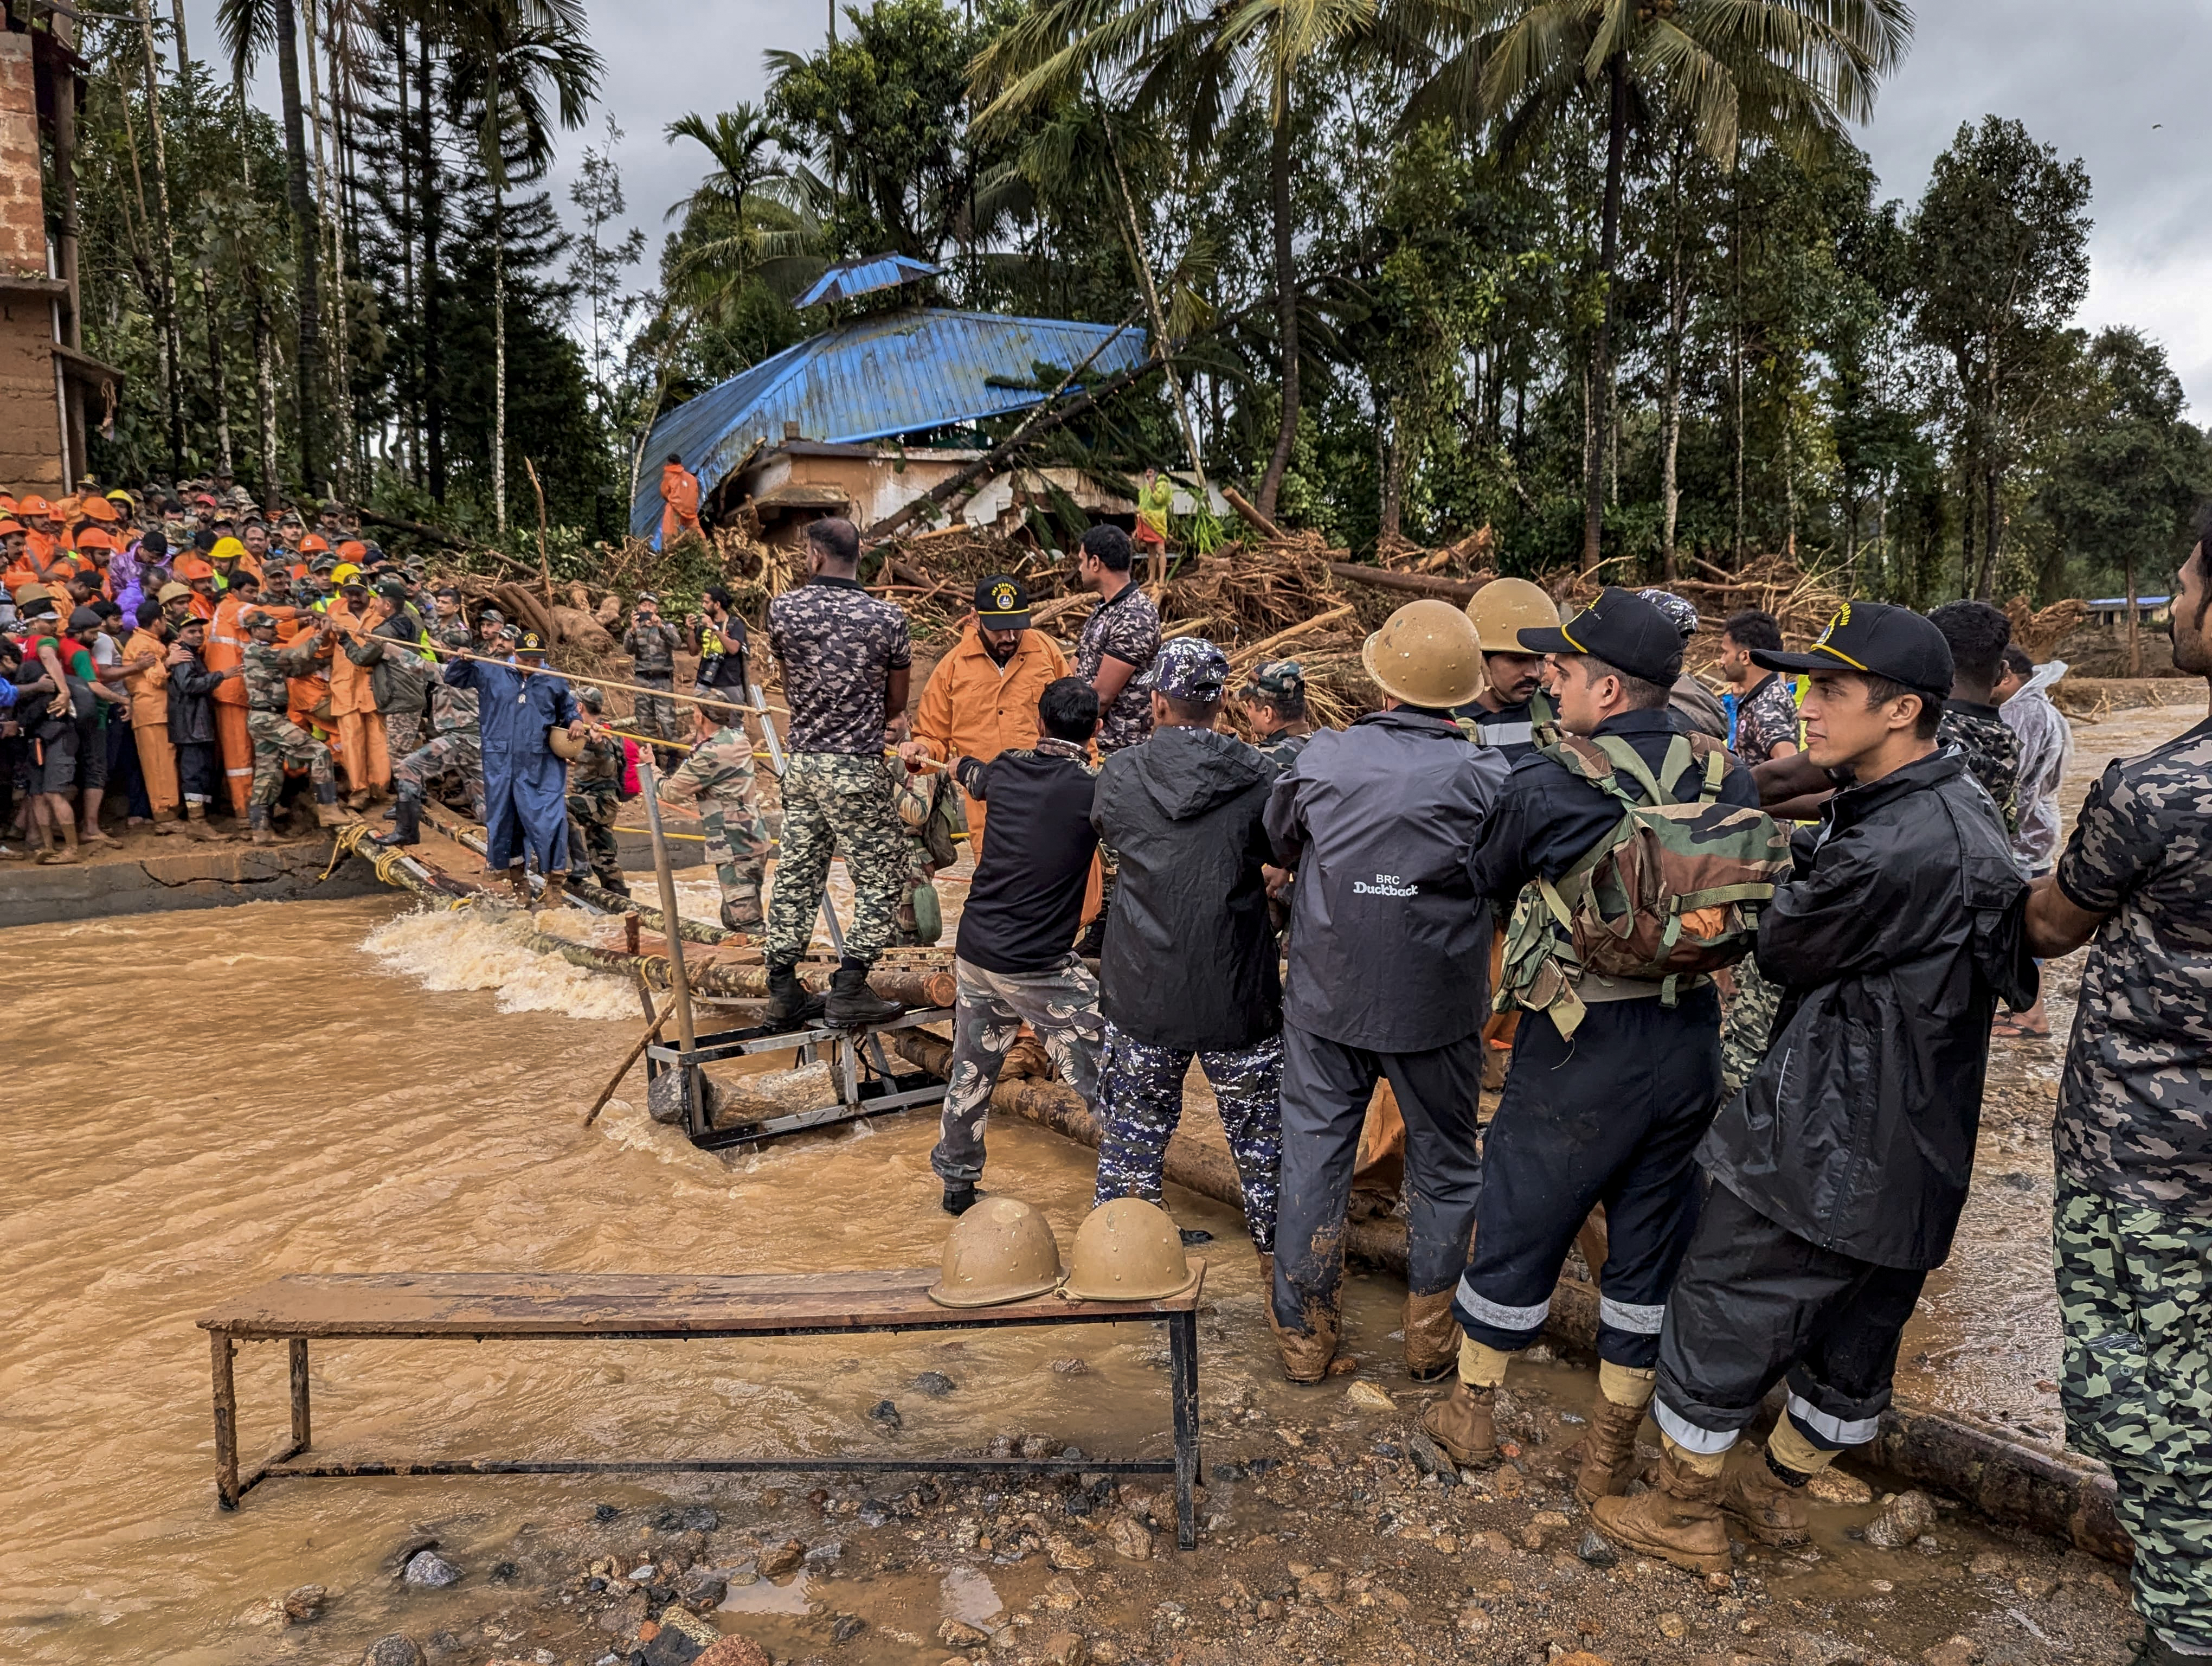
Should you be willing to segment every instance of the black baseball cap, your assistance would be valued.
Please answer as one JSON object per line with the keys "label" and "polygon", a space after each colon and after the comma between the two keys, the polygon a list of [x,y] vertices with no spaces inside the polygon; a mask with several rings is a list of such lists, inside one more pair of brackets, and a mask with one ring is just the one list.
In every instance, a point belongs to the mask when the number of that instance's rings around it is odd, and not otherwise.
{"label": "black baseball cap", "polygon": [[1805,654],[1752,649],[1749,657],[1761,668],[1795,674],[1852,671],[1887,679],[1939,701],[1949,698],[1954,666],[1949,645],[1938,627],[1927,617],[1904,606],[1854,600],[1844,604]]}
{"label": "black baseball cap", "polygon": [[1560,626],[1520,629],[1516,636],[1522,651],[1535,654],[1585,655],[1596,658],[1632,676],[1658,684],[1672,685],[1681,672],[1684,640],[1674,622],[1650,601],[1617,587],[1607,587],[1594,604]]}
{"label": "black baseball cap", "polygon": [[994,574],[978,580],[974,594],[974,605],[980,628],[994,630],[1027,629],[1030,623],[1030,599],[1024,585],[1011,574]]}

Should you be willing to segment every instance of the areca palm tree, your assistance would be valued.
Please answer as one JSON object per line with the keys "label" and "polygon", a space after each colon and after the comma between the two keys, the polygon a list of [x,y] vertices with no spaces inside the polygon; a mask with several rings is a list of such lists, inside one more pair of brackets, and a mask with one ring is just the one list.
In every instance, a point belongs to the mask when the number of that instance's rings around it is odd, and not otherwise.
{"label": "areca palm tree", "polygon": [[457,126],[473,135],[477,160],[492,190],[495,363],[495,416],[491,463],[495,526],[502,533],[507,528],[506,466],[507,398],[503,208],[507,186],[541,177],[553,155],[555,123],[571,131],[583,125],[603,67],[599,56],[587,43],[582,0],[460,0],[446,12],[453,52],[447,89],[451,117]]}
{"label": "areca palm tree", "polygon": [[1611,378],[1611,340],[1628,131],[1638,120],[1668,113],[1686,122],[1699,149],[1729,168],[1744,138],[1762,139],[1808,158],[1850,122],[1870,117],[1879,82],[1901,61],[1913,27],[1909,0],[1397,0],[1382,33],[1391,44],[1419,43],[1431,54],[1424,82],[1407,105],[1411,119],[1448,113],[1468,129],[1491,127],[1507,152],[1540,135],[1579,101],[1601,100],[1607,142],[1600,258],[1607,289],[1592,364],[1592,416],[1585,466],[1584,564],[1598,561],[1602,516],[1601,469]]}
{"label": "areca palm tree", "polygon": [[219,0],[218,27],[241,82],[263,53],[274,49],[278,67],[281,110],[287,162],[287,198],[294,220],[297,287],[296,410],[302,483],[311,495],[321,489],[319,397],[315,384],[316,369],[323,362],[320,331],[319,223],[310,180],[301,95],[297,16],[293,0]]}
{"label": "areca palm tree", "polygon": [[1271,516],[1295,445],[1300,409],[1299,296],[1293,237],[1294,88],[1302,70],[1366,36],[1376,22],[1376,0],[1041,0],[977,58],[974,73],[979,103],[988,98],[976,125],[987,131],[1055,106],[1089,87],[1140,121],[1176,121],[1194,157],[1210,150],[1231,118],[1252,100],[1261,104],[1270,134],[1269,179],[1281,397],[1278,437],[1258,492],[1259,508]]}

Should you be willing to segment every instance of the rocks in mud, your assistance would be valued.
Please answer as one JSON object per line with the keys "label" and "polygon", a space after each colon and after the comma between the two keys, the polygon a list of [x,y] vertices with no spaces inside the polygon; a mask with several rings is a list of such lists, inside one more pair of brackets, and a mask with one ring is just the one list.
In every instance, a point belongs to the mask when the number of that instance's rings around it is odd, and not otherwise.
{"label": "rocks in mud", "polygon": [[877,1426],[879,1432],[888,1435],[898,1432],[902,1427],[902,1419],[896,1404],[887,1397],[876,1402],[866,1414],[869,1420]]}
{"label": "rocks in mud", "polygon": [[1938,1517],[1936,1504],[1925,1493],[1914,1489],[1897,1495],[1864,1529],[1864,1541],[1880,1549],[1894,1550],[1905,1547],[1937,1523]]}
{"label": "rocks in mud", "polygon": [[727,1595],[728,1581],[727,1577],[708,1567],[696,1567],[679,1576],[676,1583],[678,1598],[687,1608],[702,1613],[718,1606]]}
{"label": "rocks in mud", "polygon": [[431,1549],[422,1549],[415,1553],[405,1563],[403,1577],[407,1584],[430,1589],[444,1588],[458,1582],[463,1578],[463,1570]]}
{"label": "rocks in mud", "polygon": [[1048,1566],[1053,1569],[1061,1572],[1087,1571],[1095,1567],[1097,1560],[1090,1550],[1065,1535],[1050,1535],[1044,1540],[1044,1546]]}
{"label": "rocks in mud", "polygon": [[368,1646],[362,1659],[362,1666],[426,1666],[425,1658],[422,1650],[410,1637],[401,1633],[393,1633],[378,1639]]}
{"label": "rocks in mud", "polygon": [[1415,1427],[1407,1438],[1407,1454],[1424,1477],[1448,1471],[1455,1473],[1455,1466],[1449,1464],[1432,1438],[1425,1432]]}
{"label": "rocks in mud", "polygon": [[1868,1483],[1831,1465],[1818,1472],[1808,1481],[1805,1490],[1809,1497],[1826,1504],[1843,1507],[1863,1506],[1873,1501],[1873,1492]]}
{"label": "rocks in mud", "polygon": [[913,1381],[912,1386],[917,1390],[933,1397],[943,1397],[953,1394],[957,1386],[953,1380],[943,1373],[933,1370],[920,1373]]}
{"label": "rocks in mud", "polygon": [[1294,1566],[1293,1571],[1299,1596],[1316,1601],[1330,1602],[1340,1600],[1343,1593],[1343,1576],[1338,1570],[1325,1568],[1315,1568],[1298,1574]]}
{"label": "rocks in mud", "polygon": [[1980,1659],[1980,1650],[1972,1639],[1962,1635],[1956,1635],[1931,1646],[1921,1652],[1920,1658],[1924,1666],[1972,1666]]}
{"label": "rocks in mud", "polygon": [[948,1617],[939,1626],[936,1635],[940,1644],[951,1648],[968,1648],[988,1645],[990,1635],[978,1627],[959,1620]]}
{"label": "rocks in mud", "polygon": [[286,1625],[307,1623],[315,1619],[327,1602],[328,1591],[323,1585],[309,1584],[295,1587],[278,1600],[276,1605]]}
{"label": "rocks in mud", "polygon": [[1571,1527],[1568,1518],[1564,1513],[1555,1511],[1538,1511],[1534,1513],[1528,1526],[1522,1532],[1522,1543],[1531,1552],[1540,1552]]}
{"label": "rocks in mud", "polygon": [[762,1645],[744,1636],[724,1636],[711,1645],[692,1663],[692,1666],[774,1666],[773,1657]]}
{"label": "rocks in mud", "polygon": [[1057,1374],[1070,1376],[1085,1374],[1089,1369],[1087,1362],[1080,1357],[1068,1356],[1054,1359],[1051,1364],[1051,1369]]}
{"label": "rocks in mud", "polygon": [[848,1613],[837,1615],[833,1623],[831,1635],[833,1642],[841,1645],[850,1640],[866,1628],[866,1621],[859,1615]]}
{"label": "rocks in mud", "polygon": [[1576,1551],[1577,1557],[1587,1565],[1595,1567],[1608,1567],[1617,1565],[1620,1560],[1618,1551],[1595,1528],[1586,1531]]}
{"label": "rocks in mud", "polygon": [[795,1539],[762,1550],[757,1560],[757,1571],[762,1577],[770,1578],[781,1578],[796,1572],[805,1560],[805,1547]]}
{"label": "rocks in mud", "polygon": [[1106,1536],[1115,1554],[1127,1560],[1141,1562],[1149,1561],[1152,1557],[1153,1538],[1151,1529],[1132,1512],[1117,1515],[1107,1530]]}
{"label": "rocks in mud", "polygon": [[1346,1400],[1355,1409],[1381,1413],[1394,1413],[1397,1404],[1389,1393],[1376,1384],[1364,1381],[1354,1382],[1346,1392]]}
{"label": "rocks in mud", "polygon": [[1085,1666],[1091,1656],[1085,1640],[1079,1633],[1063,1632],[1048,1636],[1043,1644],[1042,1659],[1050,1666]]}

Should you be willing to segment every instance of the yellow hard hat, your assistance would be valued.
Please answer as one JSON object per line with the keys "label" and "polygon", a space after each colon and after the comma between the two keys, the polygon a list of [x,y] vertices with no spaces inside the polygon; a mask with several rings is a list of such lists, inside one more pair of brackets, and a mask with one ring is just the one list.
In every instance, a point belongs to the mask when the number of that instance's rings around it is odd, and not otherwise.
{"label": "yellow hard hat", "polygon": [[240,559],[248,553],[241,540],[234,537],[226,537],[216,541],[210,551],[208,559],[213,562]]}
{"label": "yellow hard hat", "polygon": [[339,562],[332,569],[331,578],[333,584],[341,585],[359,576],[362,569],[355,562]]}
{"label": "yellow hard hat", "polygon": [[1474,624],[1482,651],[1521,654],[1529,652],[1520,645],[1518,633],[1521,629],[1556,628],[1561,622],[1557,606],[1550,596],[1537,585],[1519,578],[1498,578],[1484,585],[1467,604],[1466,612]]}
{"label": "yellow hard hat", "polygon": [[1368,675],[1387,692],[1401,702],[1435,709],[1451,708],[1471,700],[1483,685],[1480,642],[1475,625],[1468,614],[1441,599],[1422,599],[1401,605],[1364,643],[1361,657]]}
{"label": "yellow hard hat", "polygon": [[973,1308],[1004,1304],[1043,1294],[1059,1283],[1062,1272],[1056,1241],[1048,1221],[1030,1206],[1011,1197],[985,1197],[965,1212],[955,1224],[944,1246],[939,1281],[927,1292],[933,1302],[951,1308]]}
{"label": "yellow hard hat", "polygon": [[1082,1299],[1135,1301],[1157,1299],[1186,1292],[1197,1280],[1200,1272],[1187,1261],[1175,1222],[1159,1205],[1137,1198],[1114,1199],[1093,1210],[1079,1227],[1069,1257],[1070,1269],[1063,1293]]}

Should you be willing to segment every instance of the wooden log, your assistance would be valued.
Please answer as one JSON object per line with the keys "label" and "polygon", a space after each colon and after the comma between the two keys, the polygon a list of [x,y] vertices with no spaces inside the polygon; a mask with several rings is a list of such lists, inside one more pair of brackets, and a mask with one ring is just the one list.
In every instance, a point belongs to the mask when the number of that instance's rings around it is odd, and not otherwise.
{"label": "wooden log", "polygon": [[1286,537],[1281,528],[1254,506],[1234,486],[1221,487],[1224,498],[1238,515],[1264,536],[1272,539],[1279,539]]}
{"label": "wooden log", "polygon": [[1382,588],[1462,603],[1471,599],[1486,581],[1454,579],[1437,575],[1404,572],[1332,559],[1326,565],[1334,576]]}

